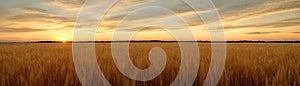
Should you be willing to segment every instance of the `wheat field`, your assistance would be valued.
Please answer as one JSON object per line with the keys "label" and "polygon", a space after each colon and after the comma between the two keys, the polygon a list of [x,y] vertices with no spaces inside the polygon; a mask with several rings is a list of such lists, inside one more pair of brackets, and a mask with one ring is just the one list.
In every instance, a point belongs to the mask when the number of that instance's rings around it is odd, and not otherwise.
{"label": "wheat field", "polygon": [[[278,86],[300,86],[300,44],[294,43],[235,43],[227,43],[227,57],[224,71],[218,85],[221,86]],[[72,58],[72,44],[40,44],[36,43],[32,44],[28,43],[22,44],[0,44],[0,85],[3,86],[79,86],[81,85],[75,71]],[[180,49],[177,43],[152,43],[130,43],[130,56],[132,61],[138,68],[145,69],[151,64],[148,58],[149,51],[154,47],[160,47],[165,50],[168,60],[165,68],[160,75],[152,80],[143,82],[132,80],[121,74],[114,64],[111,53],[110,44],[108,43],[100,43],[96,44],[96,50],[99,66],[107,80],[114,86],[168,86],[175,78],[178,72],[180,64]],[[203,84],[205,78],[209,68],[211,55],[210,43],[199,43],[200,57],[200,69],[196,81],[194,82],[194,86],[198,86]]]}

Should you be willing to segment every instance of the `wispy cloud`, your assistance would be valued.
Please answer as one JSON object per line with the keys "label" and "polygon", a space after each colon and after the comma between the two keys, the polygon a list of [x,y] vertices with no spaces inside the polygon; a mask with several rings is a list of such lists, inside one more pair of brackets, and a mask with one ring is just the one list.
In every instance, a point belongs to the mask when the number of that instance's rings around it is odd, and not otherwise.
{"label": "wispy cloud", "polygon": [[6,21],[0,23],[2,31],[7,32],[33,32],[38,31],[53,30],[57,30],[64,29],[68,28],[71,29],[75,21],[75,19],[73,18],[65,17],[55,14],[48,12],[47,10],[36,8],[21,7],[17,9],[21,10],[20,11],[20,13],[8,16]]}
{"label": "wispy cloud", "polygon": [[12,28],[4,27],[0,27],[1,29],[0,28],[0,33],[9,32],[33,32],[40,31],[44,31],[47,29],[35,29],[26,27],[20,28]]}
{"label": "wispy cloud", "polygon": [[30,14],[48,14],[46,13],[47,11],[47,10],[36,8],[22,7],[18,9],[20,9],[23,13]]}
{"label": "wispy cloud", "polygon": [[78,11],[84,3],[86,1],[84,0],[54,0],[50,1],[44,4],[48,5],[57,6],[62,8],[66,10],[73,11]]}
{"label": "wispy cloud", "polygon": [[253,34],[251,35],[260,34],[266,34],[277,33],[281,33],[278,31],[274,31],[270,32],[249,32],[245,34]]}
{"label": "wispy cloud", "polygon": [[290,19],[286,19],[282,20],[269,23],[259,24],[242,25],[235,25],[237,26],[233,25],[225,25],[225,29],[236,29],[251,28],[263,28],[267,29],[271,28],[275,29],[273,28],[280,28],[287,27],[298,26],[300,23],[300,19],[294,18]]}
{"label": "wispy cloud", "polygon": [[[263,1],[259,0],[252,0],[252,1],[248,3],[244,3],[240,5],[236,6],[234,6],[224,9],[220,10],[222,14],[222,12],[227,13],[224,19],[230,21],[244,20],[245,19],[261,17],[266,15],[270,15],[278,13],[288,12],[289,11],[300,10],[300,1],[298,0],[267,0]],[[236,11],[238,11],[237,12],[233,12]],[[238,14],[234,14],[237,13],[238,12]],[[245,5],[248,4],[250,5]],[[225,12],[228,11],[230,12]],[[231,12],[233,13],[228,13]],[[231,9],[232,8],[234,9]]]}
{"label": "wispy cloud", "polygon": [[292,32],[290,33],[300,34],[300,32]]}

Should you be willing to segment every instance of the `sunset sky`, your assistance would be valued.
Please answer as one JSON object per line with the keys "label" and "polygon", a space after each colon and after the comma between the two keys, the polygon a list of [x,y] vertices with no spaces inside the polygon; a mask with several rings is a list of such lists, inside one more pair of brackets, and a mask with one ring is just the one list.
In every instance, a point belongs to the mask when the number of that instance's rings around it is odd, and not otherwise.
{"label": "sunset sky", "polygon": [[[216,7],[216,9],[220,14],[225,30],[226,38],[228,40],[300,40],[300,0],[212,0]],[[0,41],[15,40],[29,41],[44,40],[72,40],[76,18],[85,0],[0,0]],[[196,12],[185,3],[180,0],[121,0],[115,5],[109,11],[105,16],[104,20],[99,24],[99,28],[96,35],[96,40],[111,40],[112,34],[115,30],[114,28],[121,22],[123,18],[131,12],[139,8],[147,6],[160,6],[171,10],[181,17],[189,24],[189,28],[182,27],[173,21],[174,16],[160,14],[159,10],[157,10],[142,12],[144,16],[137,16],[131,20],[125,20],[130,24],[122,29],[122,34],[126,34],[134,31],[137,26],[155,23],[160,23],[172,27],[165,29],[177,31],[192,30],[198,41],[199,40],[210,40],[208,32],[203,24],[201,18],[197,16]],[[159,27],[145,27],[143,30],[136,34],[133,39],[138,40],[174,40],[173,36]],[[90,28],[89,25],[82,25],[81,28]],[[155,14],[155,16],[146,16]],[[199,12],[200,13],[204,13],[207,11]],[[102,6],[106,4],[98,4]],[[94,16],[87,16],[88,18]],[[97,11],[91,11],[92,13]]]}

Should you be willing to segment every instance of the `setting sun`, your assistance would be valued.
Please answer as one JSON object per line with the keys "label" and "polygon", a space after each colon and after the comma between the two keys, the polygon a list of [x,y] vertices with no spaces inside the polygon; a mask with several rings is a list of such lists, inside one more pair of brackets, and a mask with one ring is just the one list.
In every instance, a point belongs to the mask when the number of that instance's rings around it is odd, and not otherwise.
{"label": "setting sun", "polygon": [[68,39],[64,37],[60,37],[62,38],[59,38],[59,41],[63,42],[64,44]]}

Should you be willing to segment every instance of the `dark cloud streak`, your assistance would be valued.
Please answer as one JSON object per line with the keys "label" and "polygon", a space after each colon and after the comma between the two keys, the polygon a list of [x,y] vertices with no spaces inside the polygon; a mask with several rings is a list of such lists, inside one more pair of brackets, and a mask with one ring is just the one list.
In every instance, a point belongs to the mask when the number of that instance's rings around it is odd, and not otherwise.
{"label": "dark cloud streak", "polygon": [[261,34],[266,34],[277,33],[281,33],[278,31],[274,31],[270,32],[250,32],[245,34],[249,34],[252,35]]}
{"label": "dark cloud streak", "polygon": [[237,26],[229,25],[225,25],[225,29],[235,29],[250,28],[265,28],[263,27],[278,28],[288,27],[295,26],[299,26],[300,22],[300,18],[289,18],[291,19],[286,19],[274,22],[262,24],[258,24],[244,25]]}
{"label": "dark cloud streak", "polygon": [[0,33],[5,32],[34,32],[41,31],[45,31],[48,29],[37,29],[25,27],[23,28],[16,28],[4,27],[0,27]]}

